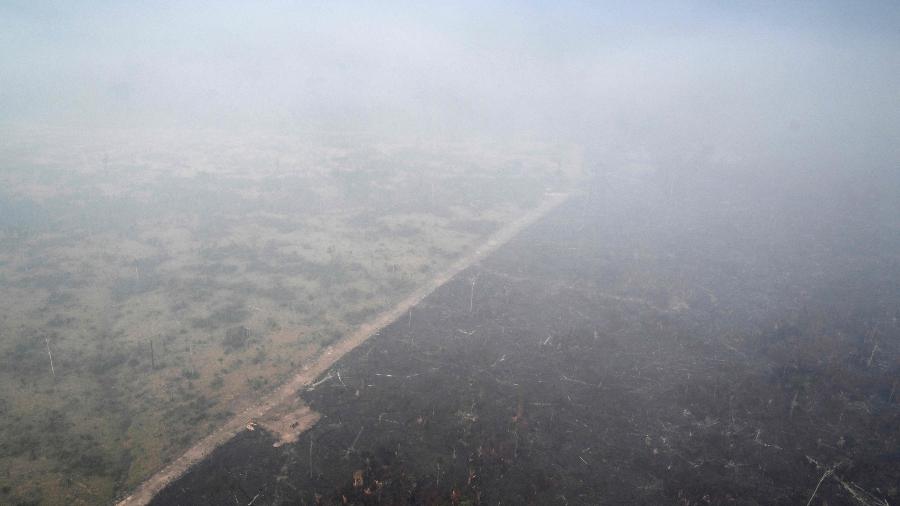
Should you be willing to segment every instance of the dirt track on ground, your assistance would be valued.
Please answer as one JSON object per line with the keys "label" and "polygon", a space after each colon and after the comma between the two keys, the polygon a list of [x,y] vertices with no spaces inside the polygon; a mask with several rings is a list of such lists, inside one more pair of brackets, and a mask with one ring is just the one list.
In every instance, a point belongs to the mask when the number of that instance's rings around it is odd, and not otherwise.
{"label": "dirt track on ground", "polygon": [[174,460],[144,482],[128,496],[117,502],[118,506],[135,506],[148,504],[167,484],[183,475],[192,465],[202,460],[218,447],[246,428],[248,422],[262,418],[282,404],[296,402],[296,393],[309,385],[342,357],[408,311],[440,286],[471,265],[481,260],[514,237],[523,229],[539,219],[568,199],[569,195],[561,193],[546,194],[543,202],[539,206],[493,234],[476,249],[455,262],[424,285],[417,289],[395,306],[381,313],[370,321],[363,324],[354,332],[324,350],[291,379],[266,396],[257,404],[236,414],[218,429],[192,446],[180,457]]}

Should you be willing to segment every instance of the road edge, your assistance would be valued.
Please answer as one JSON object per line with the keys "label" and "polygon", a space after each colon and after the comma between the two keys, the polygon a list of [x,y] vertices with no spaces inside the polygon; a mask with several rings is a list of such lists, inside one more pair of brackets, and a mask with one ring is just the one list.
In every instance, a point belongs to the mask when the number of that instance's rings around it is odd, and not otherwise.
{"label": "road edge", "polygon": [[126,497],[115,502],[116,506],[143,506],[149,504],[152,499],[170,483],[183,475],[195,464],[203,460],[217,448],[245,429],[249,420],[261,418],[281,404],[295,399],[297,393],[312,383],[346,354],[354,349],[407,312],[440,287],[464,270],[482,260],[515,237],[523,230],[569,199],[570,193],[553,192],[544,194],[541,204],[495,232],[471,252],[456,260],[448,267],[392,307],[380,313],[373,319],[360,325],[357,329],[320,353],[313,362],[261,399],[259,403],[234,415],[220,427],[191,446],[178,458],[170,462],[143,482]]}

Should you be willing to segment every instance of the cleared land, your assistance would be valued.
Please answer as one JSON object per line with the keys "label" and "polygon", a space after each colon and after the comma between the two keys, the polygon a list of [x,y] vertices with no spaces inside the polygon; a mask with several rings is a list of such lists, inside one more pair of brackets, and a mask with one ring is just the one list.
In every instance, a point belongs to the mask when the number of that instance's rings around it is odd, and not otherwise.
{"label": "cleared land", "polygon": [[450,505],[519,505],[670,504],[683,505],[834,504],[883,505],[897,502],[900,356],[900,262],[896,223],[865,212],[836,221],[817,207],[808,214],[790,201],[773,206],[712,190],[692,202],[668,202],[657,193],[618,187],[593,201],[572,199],[487,258],[457,276],[414,307],[412,320],[402,317],[335,363],[300,396],[322,419],[294,443],[273,447],[278,438],[263,428],[243,432],[156,496],[153,504]]}
{"label": "cleared land", "polygon": [[539,204],[546,188],[572,178],[558,168],[573,165],[565,151],[549,146],[497,146],[352,143],[258,135],[239,139],[203,134],[135,138],[119,132],[90,140],[19,134],[0,145],[0,284],[3,290],[0,302],[0,468],[0,503],[102,504],[131,489],[301,370],[330,346],[426,284],[490,234]]}

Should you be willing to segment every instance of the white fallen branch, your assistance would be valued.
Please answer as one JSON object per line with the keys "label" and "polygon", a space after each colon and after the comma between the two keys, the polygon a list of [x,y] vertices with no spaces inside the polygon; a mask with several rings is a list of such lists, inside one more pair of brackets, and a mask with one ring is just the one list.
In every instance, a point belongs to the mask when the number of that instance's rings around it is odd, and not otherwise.
{"label": "white fallen branch", "polygon": [[315,388],[321,384],[333,378],[333,376],[330,372],[329,374],[320,380],[310,385],[309,390],[311,390]]}
{"label": "white fallen branch", "polygon": [[799,404],[797,400],[799,394],[799,390],[797,390],[791,402],[790,406],[789,415],[789,419],[792,419],[793,414],[795,409]]}
{"label": "white fallen branch", "polygon": [[877,342],[873,347],[873,348],[867,362],[867,367],[871,367],[875,354],[879,349]]}
{"label": "white fallen branch", "polygon": [[586,382],[585,381],[574,378],[570,378],[562,374],[561,379],[561,380],[565,381],[579,384],[592,387],[598,387],[601,385],[597,385]]}
{"label": "white fallen branch", "polygon": [[364,427],[365,426],[361,427],[352,443],[345,453],[345,458],[348,458],[351,453],[356,451],[355,449],[355,445],[356,445],[363,431]]}
{"label": "white fallen branch", "polygon": [[761,429],[758,429],[754,438],[754,442],[763,446],[766,448],[774,448],[780,450],[784,449],[776,444],[767,443],[760,439]]}
{"label": "white fallen branch", "polygon": [[[839,464],[825,469],[825,473],[811,496],[807,506],[810,504],[823,479],[830,476],[838,482],[850,495],[857,503],[863,506],[890,506],[888,501],[877,497],[856,484],[846,480],[836,473],[835,471]],[[817,469],[822,469],[826,467],[812,457],[806,456],[807,461],[815,465]]]}
{"label": "white fallen branch", "polygon": [[834,473],[834,468],[827,468],[823,474],[820,478],[818,482],[806,504],[806,506],[810,506],[815,496],[823,481],[830,475]]}

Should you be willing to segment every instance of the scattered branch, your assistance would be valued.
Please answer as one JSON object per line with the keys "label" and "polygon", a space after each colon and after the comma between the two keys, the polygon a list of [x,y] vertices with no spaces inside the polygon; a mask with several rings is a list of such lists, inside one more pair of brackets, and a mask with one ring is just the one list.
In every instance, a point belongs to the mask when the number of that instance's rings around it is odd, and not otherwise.
{"label": "scattered branch", "polygon": [[[840,464],[836,464],[826,469],[814,492],[806,506],[808,506],[812,500],[822,481],[829,476],[835,479],[851,496],[857,503],[863,506],[890,506],[887,500],[881,499],[854,483],[844,479],[834,471],[838,468]],[[806,456],[807,461],[815,465],[817,469],[823,469],[824,467],[821,463],[811,457]]]}

